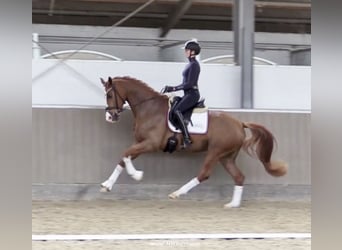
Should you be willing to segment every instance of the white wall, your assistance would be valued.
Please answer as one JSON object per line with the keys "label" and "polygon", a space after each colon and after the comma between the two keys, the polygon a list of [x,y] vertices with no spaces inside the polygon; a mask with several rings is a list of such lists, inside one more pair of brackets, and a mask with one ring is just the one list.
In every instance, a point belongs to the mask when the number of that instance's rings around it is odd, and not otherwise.
{"label": "white wall", "polygon": [[254,108],[265,109],[279,109],[302,110],[311,110],[311,67],[301,66],[267,66],[259,65],[254,67]]}
{"label": "white wall", "polygon": [[[182,71],[187,63],[159,62],[141,62],[127,61],[121,62],[99,61],[69,60],[67,62],[58,64],[57,60],[38,59],[32,61],[32,105],[37,106],[51,105],[64,106],[78,106],[105,107],[105,100],[103,90],[99,78],[129,75],[145,82],[157,91],[166,85],[175,85],[182,82]],[[311,67],[279,66],[255,66],[254,96],[255,108],[270,109],[311,110],[311,95]],[[202,64],[199,83],[201,95],[206,99],[206,105],[211,108],[240,108],[240,67],[218,64]],[[48,70],[53,66],[53,70]]]}

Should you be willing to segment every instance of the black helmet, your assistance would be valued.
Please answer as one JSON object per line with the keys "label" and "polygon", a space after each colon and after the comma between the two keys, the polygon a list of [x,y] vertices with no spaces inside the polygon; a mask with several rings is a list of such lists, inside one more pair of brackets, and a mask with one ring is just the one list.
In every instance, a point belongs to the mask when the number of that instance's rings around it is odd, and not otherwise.
{"label": "black helmet", "polygon": [[198,39],[193,38],[195,39],[192,39],[186,42],[183,48],[186,49],[188,49],[195,52],[195,55],[198,55],[200,53],[201,49],[201,48],[197,40]]}

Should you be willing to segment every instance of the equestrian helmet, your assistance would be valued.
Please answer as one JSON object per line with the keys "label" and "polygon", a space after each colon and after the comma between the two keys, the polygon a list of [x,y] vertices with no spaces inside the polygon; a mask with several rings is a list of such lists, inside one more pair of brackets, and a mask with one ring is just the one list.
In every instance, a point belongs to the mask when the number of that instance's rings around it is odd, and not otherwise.
{"label": "equestrian helmet", "polygon": [[185,43],[183,48],[186,49],[188,49],[195,52],[195,55],[198,55],[200,53],[201,49],[201,48],[196,38],[190,40]]}

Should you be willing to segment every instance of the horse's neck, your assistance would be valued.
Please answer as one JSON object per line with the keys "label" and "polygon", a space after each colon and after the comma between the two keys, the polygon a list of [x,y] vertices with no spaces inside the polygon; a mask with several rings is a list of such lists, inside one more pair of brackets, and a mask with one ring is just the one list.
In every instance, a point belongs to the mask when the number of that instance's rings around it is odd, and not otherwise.
{"label": "horse's neck", "polygon": [[127,100],[131,106],[140,105],[138,104],[144,102],[144,100],[150,98],[155,94],[140,86],[138,87],[137,87],[134,86],[129,89],[128,88],[127,99],[129,100]]}
{"label": "horse's neck", "polygon": [[156,105],[160,106],[163,102],[160,100],[164,98],[163,97],[157,93],[151,90],[145,86],[139,86],[138,84],[134,84],[129,90],[128,88],[128,97],[127,95],[128,100],[127,100],[135,116],[139,116],[142,112],[145,116],[146,115],[151,112],[152,113],[156,112]]}

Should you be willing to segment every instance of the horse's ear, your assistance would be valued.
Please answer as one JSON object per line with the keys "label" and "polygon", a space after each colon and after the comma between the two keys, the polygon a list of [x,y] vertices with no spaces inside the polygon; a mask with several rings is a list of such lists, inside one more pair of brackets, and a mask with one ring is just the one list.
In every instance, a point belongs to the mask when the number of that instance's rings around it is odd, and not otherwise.
{"label": "horse's ear", "polygon": [[110,77],[108,77],[108,81],[111,85],[112,83],[112,78]]}
{"label": "horse's ear", "polygon": [[103,78],[100,78],[102,84],[105,86],[106,83]]}

